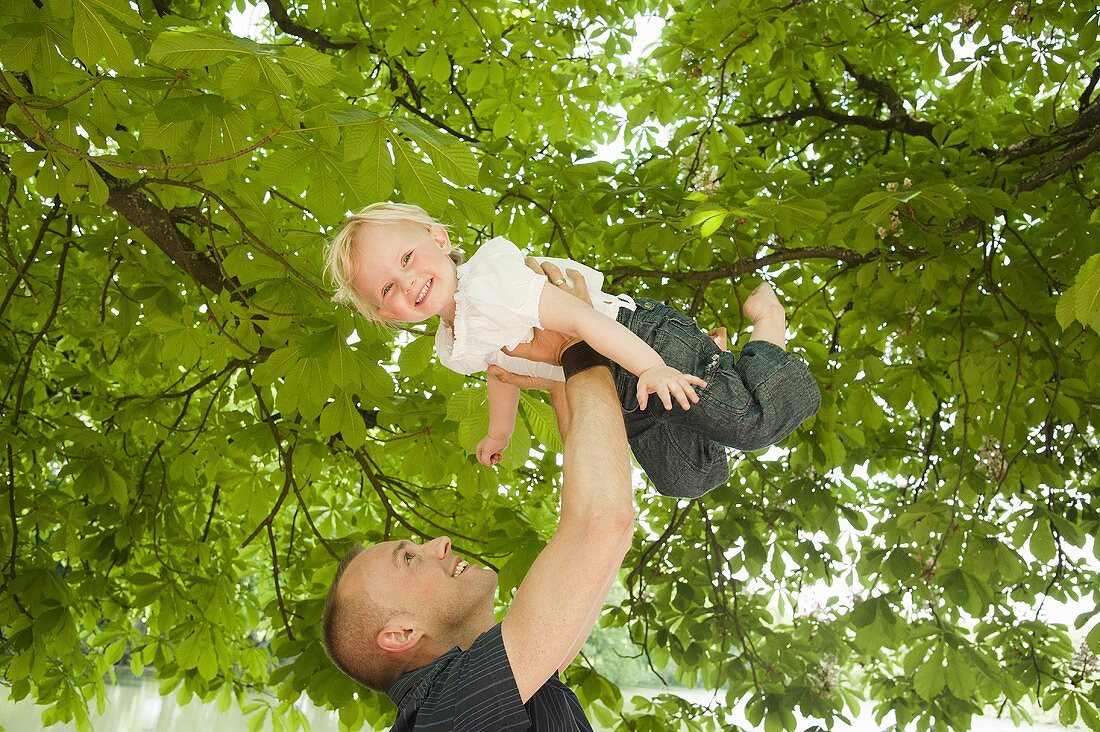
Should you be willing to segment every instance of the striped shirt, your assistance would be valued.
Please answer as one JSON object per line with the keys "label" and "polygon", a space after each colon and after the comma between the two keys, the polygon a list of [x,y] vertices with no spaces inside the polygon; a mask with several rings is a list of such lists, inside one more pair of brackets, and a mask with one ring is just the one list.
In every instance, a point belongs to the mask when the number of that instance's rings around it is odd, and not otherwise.
{"label": "striped shirt", "polygon": [[575,694],[554,675],[523,705],[501,636],[501,625],[497,624],[477,638],[467,652],[455,647],[424,667],[407,673],[398,678],[387,692],[399,709],[392,732],[406,732],[432,730],[439,732],[519,732],[525,730],[536,732],[593,732]]}

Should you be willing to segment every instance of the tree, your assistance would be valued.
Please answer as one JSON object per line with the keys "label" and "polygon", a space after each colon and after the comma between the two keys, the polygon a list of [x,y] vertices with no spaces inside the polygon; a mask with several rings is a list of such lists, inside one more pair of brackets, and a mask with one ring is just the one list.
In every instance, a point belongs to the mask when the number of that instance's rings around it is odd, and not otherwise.
{"label": "tree", "polygon": [[[300,694],[337,709],[348,726],[388,717],[389,701],[360,691],[326,662],[317,639],[320,605],[337,558],[353,541],[449,533],[458,551],[499,569],[505,599],[556,524],[555,438],[548,404],[525,395],[519,431],[500,470],[481,469],[470,455],[486,421],[480,385],[437,366],[425,327],[382,333],[332,303],[319,269],[324,243],[346,211],[389,196],[417,203],[449,222],[468,249],[498,232],[537,252],[577,257],[609,274],[610,288],[676,303],[705,324],[743,328],[738,301],[767,275],[790,306],[795,349],[809,360],[825,392],[822,412],[783,444],[780,456],[735,455],[730,483],[697,502],[675,503],[640,494],[641,528],[623,575],[628,597],[604,614],[604,626],[625,626],[653,666],[747,703],[752,724],[794,730],[795,715],[835,720],[865,697],[904,726],[962,729],[983,709],[1018,715],[1032,702],[1100,730],[1096,610],[1077,619],[1086,643],[1043,615],[1044,602],[1096,599],[1100,257],[1097,253],[1098,13],[1094,3],[811,2],[439,2],[261,3],[262,41],[232,36],[225,16],[243,3],[184,0],[36,0],[0,9],[4,269],[0,307],[4,500],[0,654],[12,694],[49,704],[44,720],[82,719],[121,659],[162,679],[162,692],[242,703],[290,728]],[[669,697],[631,708],[612,684],[581,663],[572,673],[589,713],[627,729],[722,729],[729,717]],[[661,40],[637,63],[625,59],[639,17],[665,18]],[[618,163],[595,160],[596,146],[622,133],[626,152]],[[798,604],[799,591],[828,584],[834,598],[818,609]]]}

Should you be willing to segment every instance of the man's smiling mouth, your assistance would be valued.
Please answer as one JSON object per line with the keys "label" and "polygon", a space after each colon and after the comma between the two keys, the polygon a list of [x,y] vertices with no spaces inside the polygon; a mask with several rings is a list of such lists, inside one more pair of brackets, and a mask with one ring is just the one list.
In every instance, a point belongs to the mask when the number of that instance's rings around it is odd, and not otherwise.
{"label": "man's smiling mouth", "polygon": [[469,566],[469,562],[462,560],[458,562],[451,578],[456,578],[463,573],[468,566]]}
{"label": "man's smiling mouth", "polygon": [[429,278],[425,283],[417,298],[415,302],[416,305],[420,305],[426,298],[431,289],[433,283],[433,279]]}

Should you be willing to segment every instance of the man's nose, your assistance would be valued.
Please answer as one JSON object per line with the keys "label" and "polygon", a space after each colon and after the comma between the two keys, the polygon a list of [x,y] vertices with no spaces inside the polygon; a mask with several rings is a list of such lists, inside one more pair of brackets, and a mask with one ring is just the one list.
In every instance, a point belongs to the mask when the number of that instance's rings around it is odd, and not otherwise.
{"label": "man's nose", "polygon": [[449,553],[451,546],[451,540],[446,536],[442,536],[435,539],[430,543],[434,545],[433,550],[439,558],[443,558]]}

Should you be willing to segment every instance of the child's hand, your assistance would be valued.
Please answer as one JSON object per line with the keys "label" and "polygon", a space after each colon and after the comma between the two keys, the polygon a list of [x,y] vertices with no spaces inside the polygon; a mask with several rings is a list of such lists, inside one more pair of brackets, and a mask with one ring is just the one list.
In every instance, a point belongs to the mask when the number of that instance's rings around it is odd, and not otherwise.
{"label": "child's hand", "polygon": [[637,397],[640,408],[644,410],[647,406],[650,392],[658,395],[666,410],[672,410],[673,397],[685,411],[689,409],[691,403],[697,403],[699,399],[692,386],[706,387],[707,383],[702,379],[691,374],[685,374],[673,368],[663,364],[645,370],[638,376]]}
{"label": "child's hand", "polygon": [[484,465],[489,466],[495,465],[501,461],[503,452],[507,447],[509,443],[508,439],[501,440],[487,435],[479,443],[476,449],[476,455],[479,462]]}

